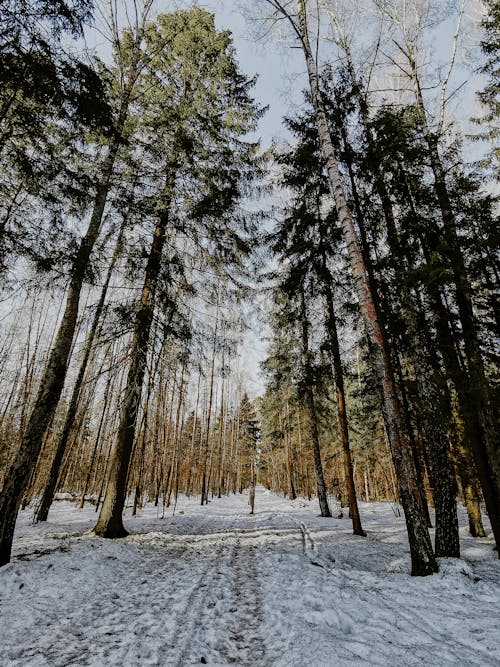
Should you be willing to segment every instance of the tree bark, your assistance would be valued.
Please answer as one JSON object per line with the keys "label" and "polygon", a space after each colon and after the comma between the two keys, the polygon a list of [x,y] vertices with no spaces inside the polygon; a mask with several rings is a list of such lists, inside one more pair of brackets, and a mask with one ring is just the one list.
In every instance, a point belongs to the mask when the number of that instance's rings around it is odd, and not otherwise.
{"label": "tree bark", "polygon": [[4,484],[0,497],[0,566],[9,563],[16,516],[31,473],[35,465],[49,424],[54,414],[61,395],[66,375],[69,356],[77,323],[80,296],[92,249],[97,239],[109,188],[110,179],[118,145],[115,150],[110,150],[104,166],[104,177],[100,184],[88,230],[80,245],[73,266],[73,272],[66,299],[66,305],[58,332],[42,377],[37,397],[18,451],[6,475]]}
{"label": "tree bark", "polygon": [[98,520],[94,530],[97,535],[108,538],[124,537],[128,534],[123,525],[122,514],[126,498],[128,470],[134,442],[136,425],[146,367],[149,338],[154,314],[156,285],[160,270],[174,188],[176,175],[176,166],[172,165],[167,176],[164,196],[165,206],[159,213],[146,268],[144,284],[138,311],[136,315],[132,340],[126,388],[120,415],[120,423],[118,433],[111,456],[109,477],[104,500]]}
{"label": "tree bark", "polygon": [[291,437],[292,433],[292,430],[290,422],[289,403],[287,399],[286,404],[286,429],[284,432],[284,441],[286,452],[286,462],[288,486],[288,493],[290,500],[295,500],[297,496],[294,481],[294,471],[293,454]]}
{"label": "tree bark", "polygon": [[202,475],[201,480],[201,505],[208,503],[208,492],[207,469],[208,451],[209,447],[211,418],[213,399],[216,348],[218,328],[218,310],[219,306],[217,297],[217,303],[216,318],[214,334],[212,355],[210,383],[209,396],[207,409],[206,430],[206,435],[202,449],[201,464]]}

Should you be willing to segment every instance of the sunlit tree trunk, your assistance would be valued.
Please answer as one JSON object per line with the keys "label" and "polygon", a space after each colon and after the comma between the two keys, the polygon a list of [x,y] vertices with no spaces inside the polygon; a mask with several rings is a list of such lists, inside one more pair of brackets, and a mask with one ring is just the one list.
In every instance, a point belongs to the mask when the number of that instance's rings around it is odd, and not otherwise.
{"label": "sunlit tree trunk", "polygon": [[210,377],[209,395],[206,416],[205,430],[206,430],[202,452],[201,469],[201,505],[208,503],[208,480],[209,472],[207,469],[209,454],[211,420],[213,403],[214,387],[215,365],[216,350],[218,329],[218,311],[219,305],[217,300],[216,320],[215,324],[211,364]]}
{"label": "sunlit tree trunk", "polygon": [[288,493],[290,500],[294,500],[296,497],[296,491],[294,483],[294,466],[293,461],[292,438],[292,430],[290,420],[290,415],[289,402],[287,399],[286,404],[286,426],[284,430],[284,435],[286,454],[286,462],[288,482]]}

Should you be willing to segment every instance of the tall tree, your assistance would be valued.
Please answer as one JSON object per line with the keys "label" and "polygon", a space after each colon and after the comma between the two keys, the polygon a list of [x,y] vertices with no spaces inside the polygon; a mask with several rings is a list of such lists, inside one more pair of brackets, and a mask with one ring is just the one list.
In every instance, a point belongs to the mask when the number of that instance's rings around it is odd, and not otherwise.
{"label": "tall tree", "polygon": [[44,436],[58,404],[65,380],[70,352],[74,337],[82,288],[88,271],[91,254],[99,236],[105,207],[109,193],[118,153],[123,143],[132,94],[140,70],[141,46],[145,21],[152,2],[147,0],[136,27],[130,36],[131,47],[129,60],[124,65],[120,82],[114,132],[107,143],[95,188],[95,197],[87,229],[73,257],[65,307],[59,328],[40,382],[40,386],[26,430],[17,453],[8,470],[0,497],[0,565],[9,562],[15,523],[20,503],[42,445]]}
{"label": "tall tree", "polygon": [[[95,530],[102,537],[119,537],[126,534],[121,514],[125,503],[127,474],[135,435],[137,416],[145,373],[148,343],[155,309],[155,300],[160,275],[169,285],[177,259],[163,255],[166,241],[180,233],[192,235],[193,241],[203,247],[202,234],[209,239],[208,248],[215,260],[223,258],[225,271],[236,270],[248,248],[247,235],[235,212],[244,190],[254,173],[256,146],[244,140],[244,135],[252,129],[260,113],[248,94],[252,83],[239,73],[228,32],[216,32],[213,16],[200,8],[161,16],[145,30],[145,49],[149,57],[142,78],[144,89],[141,129],[153,148],[155,171],[153,177],[162,183],[154,196],[152,208],[156,217],[154,231],[146,266],[141,300],[136,315],[130,351],[127,383],[121,413],[119,430],[111,458],[110,475],[102,508]],[[182,209],[181,201],[186,202],[188,208]],[[169,45],[168,51],[158,46]]]}
{"label": "tall tree", "polygon": [[433,176],[433,188],[441,219],[441,225],[435,231],[431,252],[439,252],[448,265],[453,279],[454,295],[461,329],[460,333],[466,362],[467,383],[463,386],[465,400],[463,405],[467,420],[473,423],[474,435],[471,441],[476,464],[497,545],[500,541],[500,449],[495,431],[495,420],[491,389],[487,379],[477,319],[474,310],[475,301],[462,241],[459,232],[460,224],[451,194],[443,157],[442,143],[444,118],[442,104],[437,122],[432,119],[424,94],[421,78],[420,46],[422,38],[421,29],[429,19],[430,8],[413,2],[412,12],[406,12],[397,0],[379,0],[378,4],[382,13],[399,33],[393,39],[404,62],[403,70],[413,89],[415,104],[427,150],[428,160]]}
{"label": "tall tree", "polygon": [[293,13],[277,0],[266,0],[277,16],[285,17],[300,43],[306,61],[311,97],[315,113],[320,143],[326,165],[330,188],[347,245],[352,271],[356,286],[360,308],[370,342],[374,367],[378,380],[385,423],[398,478],[398,484],[406,519],[412,562],[412,574],[426,576],[438,570],[434,556],[425,518],[420,501],[414,460],[401,415],[401,411],[385,334],[381,325],[360,244],[354,220],[350,211],[345,193],[320,91],[317,67],[309,36],[308,13],[308,3],[304,0],[298,0],[296,9]]}
{"label": "tall tree", "polygon": [[325,213],[327,206],[328,185],[323,173],[317,135],[313,119],[308,116],[302,118],[286,119],[286,124],[298,139],[298,145],[286,152],[278,153],[277,158],[282,170],[281,184],[291,189],[293,194],[291,203],[282,222],[272,234],[273,243],[272,248],[282,260],[298,262],[312,274],[319,290],[324,296],[324,320],[326,342],[325,346],[331,357],[334,378],[338,420],[344,463],[344,474],[354,534],[364,535],[358,510],[349,441],[346,399],[341,354],[338,336],[338,327],[333,295],[334,285],[330,264],[339,259],[337,243],[331,241],[339,236],[337,229],[338,222],[335,210]]}
{"label": "tall tree", "polygon": [[[90,187],[82,173],[77,177],[73,165],[67,164],[76,143],[81,142],[89,131],[110,131],[112,120],[104,82],[86,54],[75,52],[74,44],[92,17],[93,3],[89,0],[62,1],[46,0],[4,0],[0,17],[0,154],[4,168],[0,182],[1,203],[0,212],[0,268],[5,279],[4,270],[21,254],[36,258],[40,251],[42,227],[34,228],[41,217],[38,208],[52,210],[52,235],[58,213],[70,192],[75,199],[77,187]],[[50,263],[50,257],[44,256],[45,263]]]}

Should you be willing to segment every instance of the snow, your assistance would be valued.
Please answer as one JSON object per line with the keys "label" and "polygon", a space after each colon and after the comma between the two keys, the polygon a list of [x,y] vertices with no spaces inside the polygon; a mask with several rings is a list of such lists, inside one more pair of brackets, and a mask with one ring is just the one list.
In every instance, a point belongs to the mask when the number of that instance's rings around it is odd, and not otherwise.
{"label": "snow", "polygon": [[500,568],[491,537],[475,540],[468,535],[466,516],[461,508],[462,559],[440,561],[440,572],[431,577],[414,578],[409,575],[410,563],[403,520],[388,503],[359,504],[367,538],[353,536],[348,518],[319,518],[316,501],[291,501],[257,488],[255,516],[249,514],[247,494],[218,498],[201,508],[198,499],[180,497],[174,516],[170,507],[162,520],[149,504],[133,518],[127,515],[126,524],[132,535],[122,540],[104,540],[90,533],[97,517],[91,505],[81,510],[67,500],[56,501],[46,524],[31,525],[31,510],[23,511],[17,524],[13,562],[0,570],[0,665],[26,667],[186,665],[328,665],[335,666],[500,665]]}

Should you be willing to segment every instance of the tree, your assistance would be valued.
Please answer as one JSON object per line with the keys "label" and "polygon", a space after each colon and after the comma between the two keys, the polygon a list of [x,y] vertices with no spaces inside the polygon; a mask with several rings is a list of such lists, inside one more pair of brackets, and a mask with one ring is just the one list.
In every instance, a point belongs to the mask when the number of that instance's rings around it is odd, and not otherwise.
{"label": "tree", "polygon": [[295,272],[298,264],[311,274],[315,285],[308,295],[308,301],[314,300],[312,294],[318,290],[324,295],[324,323],[326,340],[323,346],[330,354],[334,378],[337,413],[343,454],[344,470],[350,514],[355,534],[364,535],[358,510],[350,449],[345,390],[341,354],[338,337],[338,327],[333,294],[333,277],[329,267],[331,263],[339,260],[336,243],[332,243],[333,238],[340,240],[337,229],[338,223],[335,209],[325,214],[321,211],[328,206],[328,185],[323,174],[317,135],[313,119],[309,113],[304,117],[286,120],[286,124],[299,140],[297,146],[286,152],[278,153],[277,158],[283,172],[280,179],[283,186],[291,189],[293,194],[292,203],[286,211],[283,221],[277,225],[271,236],[272,248],[281,260],[291,261]]}
{"label": "tree", "polygon": [[62,392],[77,321],[81,291],[88,271],[91,254],[99,236],[105,207],[111,186],[111,180],[119,151],[123,144],[131,97],[140,69],[140,46],[142,41],[144,24],[152,2],[147,0],[135,31],[131,38],[130,60],[126,63],[120,83],[119,102],[115,120],[115,130],[108,142],[95,188],[95,197],[87,229],[73,257],[64,313],[41,380],[40,386],[28,424],[17,454],[9,467],[0,496],[0,565],[9,562],[15,522],[18,510],[29,479],[35,465],[50,421],[54,414]]}
{"label": "tree", "polygon": [[276,14],[285,18],[291,26],[302,48],[306,62],[311,96],[316,118],[318,133],[327,171],[330,187],[346,242],[362,315],[370,342],[373,362],[379,385],[386,428],[398,477],[398,483],[406,520],[412,560],[412,574],[425,576],[434,573],[437,568],[419,496],[414,462],[401,417],[401,412],[389,352],[373,296],[373,288],[369,280],[354,221],[349,208],[340,175],[337,158],[329,129],[320,91],[318,73],[309,36],[307,2],[298,0],[296,13],[289,10],[277,0],[266,0]]}
{"label": "tree", "polygon": [[[259,113],[248,94],[252,83],[239,73],[228,33],[215,31],[213,16],[202,10],[195,9],[160,16],[145,29],[145,49],[149,57],[141,82],[143,88],[140,130],[151,149],[150,161],[156,168],[152,176],[159,185],[152,199],[151,210],[156,219],[145,271],[141,300],[136,313],[130,350],[127,382],[121,413],[119,430],[111,458],[110,473],[104,501],[95,531],[103,537],[120,537],[126,534],[122,520],[122,512],[125,501],[127,476],[134,441],[138,411],[146,367],[147,350],[155,308],[155,300],[160,275],[169,285],[177,260],[164,256],[165,243],[179,233],[191,235],[196,244],[202,245],[201,235],[207,235],[213,259],[223,258],[225,270],[236,269],[248,250],[244,229],[239,228],[235,210],[246,186],[255,174],[256,145],[244,141],[243,136],[252,129]],[[162,47],[169,44],[168,52]]]}
{"label": "tree", "polygon": [[[123,250],[123,237],[127,218],[125,217],[122,222],[98,302],[96,306],[90,330],[85,342],[85,348],[71,396],[63,426],[49,470],[47,483],[45,488],[36,513],[36,521],[46,521],[60,475],[60,469],[77,412],[83,384],[96,337],[99,331],[109,285],[117,262]],[[85,495],[85,490],[82,494],[83,499]]]}
{"label": "tree", "polygon": [[[105,84],[95,66],[87,62],[82,55],[72,55],[66,43],[81,36],[85,25],[92,17],[93,3],[87,0],[64,1],[44,0],[5,0],[2,4],[2,14],[0,18],[0,153],[5,170],[0,181],[2,200],[0,223],[0,267],[3,271],[3,280],[9,261],[23,254],[37,258],[37,248],[40,244],[40,229],[34,234],[34,219],[40,218],[37,208],[41,205],[45,211],[50,207],[57,212],[61,209],[61,199],[67,199],[69,189],[74,197],[83,175],[77,175],[67,163],[71,153],[91,130],[109,134],[112,128],[111,110],[108,104]],[[40,264],[50,262],[50,252],[39,258]],[[52,235],[57,217],[52,218]],[[39,203],[29,207],[31,200]]]}
{"label": "tree", "polygon": [[481,43],[482,51],[486,57],[486,61],[480,71],[488,78],[488,82],[484,89],[478,93],[478,97],[486,112],[482,117],[475,119],[477,123],[485,126],[484,131],[478,136],[493,145],[493,149],[490,155],[490,159],[493,176],[497,178],[500,166],[500,148],[498,148],[498,139],[500,135],[499,123],[500,113],[499,88],[500,74],[500,2],[496,0],[482,0],[487,12],[481,24],[484,30],[484,37]]}
{"label": "tree", "polygon": [[[443,97],[437,121],[433,123],[426,102],[421,81],[420,45],[422,27],[428,19],[429,7],[413,5],[414,12],[404,12],[396,0],[382,0],[377,3],[382,13],[400,34],[393,40],[407,68],[399,66],[412,85],[416,111],[427,150],[427,156],[433,177],[433,188],[442,223],[429,240],[431,252],[438,252],[448,264],[453,279],[454,295],[461,329],[460,336],[463,343],[467,380],[463,387],[463,410],[474,431],[470,441],[497,545],[500,543],[500,450],[495,432],[495,417],[491,391],[486,374],[483,354],[481,349],[478,324],[474,309],[474,296],[461,238],[459,232],[460,224],[451,194],[442,153],[441,141],[443,137],[444,111]],[[452,54],[449,69],[453,68],[454,58]],[[446,77],[442,89],[445,93],[447,81]],[[462,4],[459,22],[464,8]]]}
{"label": "tree", "polygon": [[258,452],[260,437],[260,426],[258,417],[255,409],[246,392],[244,392],[238,410],[238,416],[239,426],[238,435],[239,455],[243,461],[243,471],[241,483],[242,487],[255,487],[256,479],[256,471]]}

